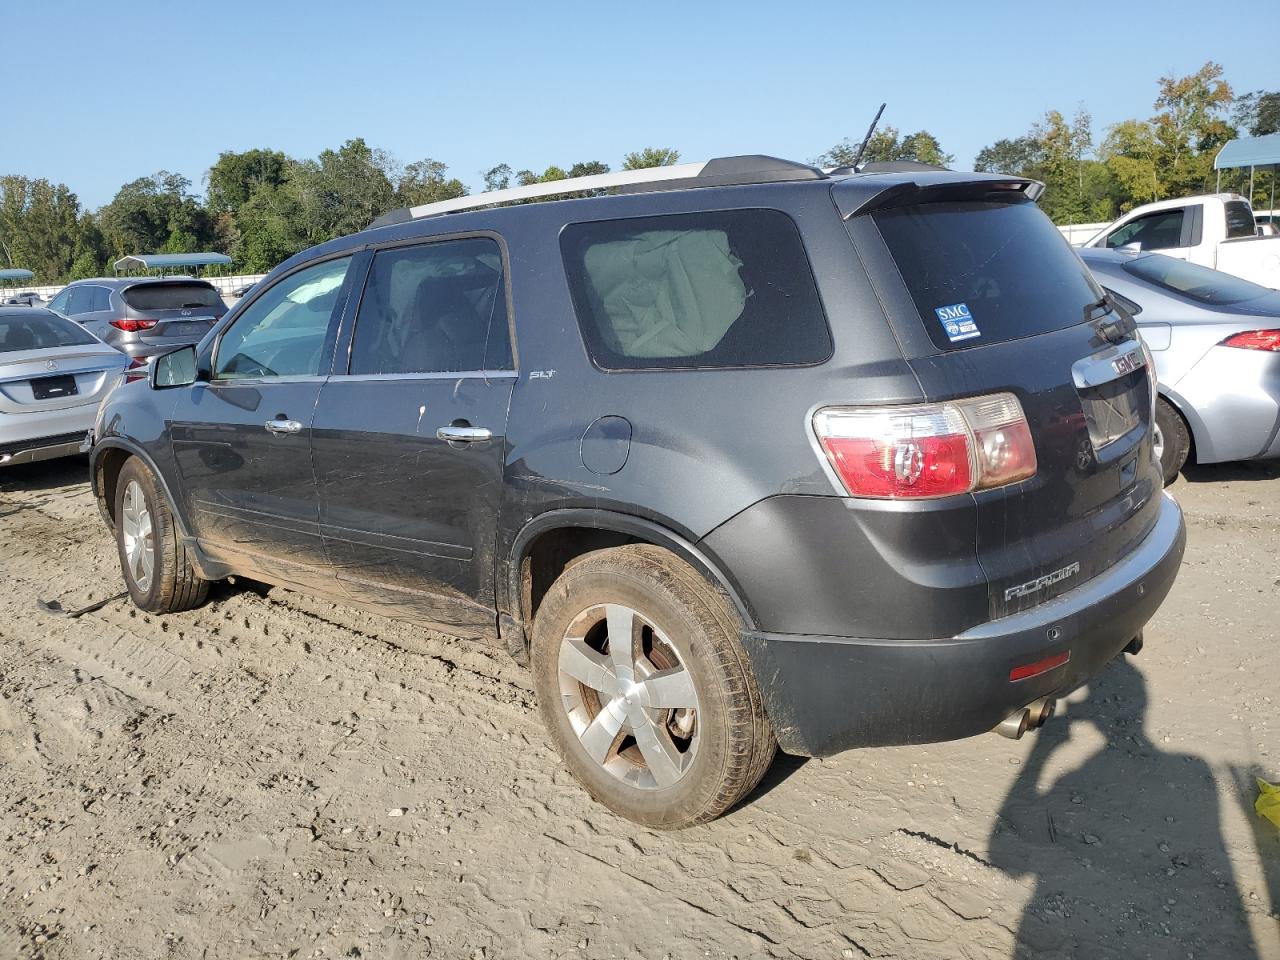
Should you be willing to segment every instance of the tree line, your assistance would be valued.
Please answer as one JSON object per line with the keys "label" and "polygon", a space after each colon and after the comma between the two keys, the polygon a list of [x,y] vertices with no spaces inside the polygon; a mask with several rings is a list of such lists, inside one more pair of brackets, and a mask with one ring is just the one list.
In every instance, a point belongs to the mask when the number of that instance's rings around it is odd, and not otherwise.
{"label": "tree line", "polygon": [[[191,180],[165,170],[124,184],[110,202],[96,210],[86,210],[68,186],[17,175],[0,175],[0,265],[30,268],[42,284],[104,274],[115,260],[132,253],[213,250],[231,255],[234,272],[261,273],[306,247],[362,229],[386,210],[463,196],[468,188],[442,162],[429,158],[406,164],[356,138],[307,160],[266,148],[222,152],[204,176],[205,196],[195,194]],[[998,139],[977,153],[974,169],[1032,177],[1047,184],[1040,204],[1056,223],[1106,221],[1141,203],[1214,189],[1213,156],[1231,138],[1280,132],[1280,92],[1257,91],[1236,97],[1217,63],[1210,62],[1189,76],[1159,78],[1153,117],[1113,123],[1095,145],[1091,116],[1082,106],[1069,117],[1052,108],[1022,136]],[[911,160],[945,167],[955,160],[927,129],[908,134],[884,125],[870,137],[862,162]],[[534,171],[500,163],[481,174],[486,191],[611,171],[607,163],[593,159]],[[669,147],[649,147],[624,156],[622,170],[678,163],[679,152]],[[843,167],[854,161],[860,143],[846,138],[812,161],[824,167]],[[1266,206],[1275,174],[1267,171],[1255,177],[1255,204]],[[1224,188],[1247,190],[1247,173],[1224,174]]]}

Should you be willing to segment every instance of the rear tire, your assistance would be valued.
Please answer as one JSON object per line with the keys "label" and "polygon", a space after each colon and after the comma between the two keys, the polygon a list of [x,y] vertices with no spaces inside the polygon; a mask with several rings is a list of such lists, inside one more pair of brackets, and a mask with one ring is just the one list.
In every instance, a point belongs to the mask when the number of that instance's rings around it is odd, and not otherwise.
{"label": "rear tire", "polygon": [[[739,635],[739,621],[723,595],[670,553],[654,546],[638,544],[593,552],[564,571],[543,600],[533,626],[531,653],[534,683],[544,721],[569,770],[596,800],[626,818],[653,828],[677,829],[712,820],[736,804],[759,783],[775,755],[776,741]],[[625,633],[625,650],[618,640]]]}
{"label": "rear tire", "polygon": [[1156,402],[1155,419],[1156,434],[1155,443],[1165,486],[1172,484],[1186,463],[1190,450],[1190,434],[1187,426],[1180,413],[1161,396]]}
{"label": "rear tire", "polygon": [[153,473],[140,459],[132,457],[122,467],[116,483],[115,531],[122,572],[132,600],[136,606],[147,612],[164,614],[191,609],[203,603],[207,596],[209,583],[198,575],[186,549],[178,536],[172,513]]}

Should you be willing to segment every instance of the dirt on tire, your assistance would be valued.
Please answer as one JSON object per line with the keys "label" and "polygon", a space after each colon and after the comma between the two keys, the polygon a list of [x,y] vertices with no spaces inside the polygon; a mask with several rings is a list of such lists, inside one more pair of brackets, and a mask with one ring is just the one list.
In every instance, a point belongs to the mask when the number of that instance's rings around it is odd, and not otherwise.
{"label": "dirt on tire", "polygon": [[856,750],[822,761],[779,757],[748,799],[719,820],[675,834],[639,828],[592,802],[562,766],[541,727],[528,673],[501,651],[331,603],[245,582],[215,585],[203,607],[166,616],[145,615],[123,599],[76,618],[42,611],[41,599],[72,611],[123,589],[115,548],[86,486],[84,460],[70,459],[0,472],[0,958],[428,957],[739,958],[1280,957],[1280,831],[1252,813],[1255,775],[1280,782],[1280,470],[1264,466],[1192,468],[1170,489],[1188,513],[1188,550],[1175,590],[1146,633],[1146,647],[1070,697],[1047,727],[1014,743],[994,736],[923,747]]}

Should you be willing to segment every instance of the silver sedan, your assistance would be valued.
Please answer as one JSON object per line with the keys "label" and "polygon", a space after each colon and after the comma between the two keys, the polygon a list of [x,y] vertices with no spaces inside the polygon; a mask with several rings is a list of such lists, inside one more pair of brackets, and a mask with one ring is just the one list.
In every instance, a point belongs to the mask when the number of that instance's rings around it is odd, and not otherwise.
{"label": "silver sedan", "polygon": [[95,418],[98,405],[119,379],[130,359],[72,322],[40,307],[0,307],[0,467],[77,453]]}
{"label": "silver sedan", "polygon": [[1159,382],[1155,439],[1166,482],[1170,483],[1188,460],[1200,464],[1280,457],[1280,293],[1224,273],[1163,255],[1116,250],[1084,249],[1078,251],[1100,284],[1134,315],[1154,358]]}

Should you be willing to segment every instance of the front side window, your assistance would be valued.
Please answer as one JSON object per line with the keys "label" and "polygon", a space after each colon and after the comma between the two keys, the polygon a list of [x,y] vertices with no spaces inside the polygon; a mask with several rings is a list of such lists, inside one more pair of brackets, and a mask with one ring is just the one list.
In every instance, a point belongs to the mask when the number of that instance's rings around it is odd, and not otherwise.
{"label": "front side window", "polygon": [[60,292],[48,303],[48,309],[61,313],[66,313],[66,306],[70,296],[71,288],[67,287]]}
{"label": "front side window", "polygon": [[590,355],[597,366],[607,370],[798,365],[818,364],[830,358],[834,345],[799,231],[789,217],[776,210],[751,209],[707,212],[571,224],[562,230],[561,247],[576,312]]}
{"label": "front side window", "polygon": [[213,374],[215,380],[319,375],[331,318],[337,306],[351,257],[323,262],[296,272],[279,281],[246,308],[222,337],[218,347]]}
{"label": "front side window", "polygon": [[1180,248],[1185,209],[1176,209],[1147,215],[1129,222],[1107,237],[1106,246],[1113,249],[1135,244],[1142,250]]}
{"label": "front side window", "polygon": [[374,257],[357,316],[349,370],[351,375],[380,375],[510,369],[511,355],[501,252],[497,243],[490,238],[468,238],[379,251]]}

